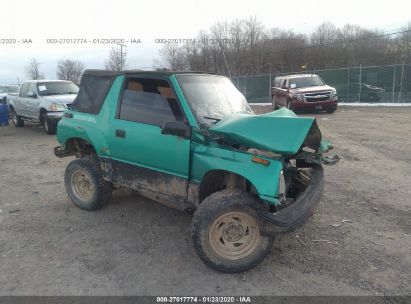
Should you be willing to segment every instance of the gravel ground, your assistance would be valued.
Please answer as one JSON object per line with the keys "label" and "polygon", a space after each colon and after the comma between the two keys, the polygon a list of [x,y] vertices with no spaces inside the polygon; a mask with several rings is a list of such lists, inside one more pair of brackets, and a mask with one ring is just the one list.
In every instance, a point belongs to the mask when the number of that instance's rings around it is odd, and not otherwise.
{"label": "gravel ground", "polygon": [[[316,212],[303,227],[294,232],[279,236],[274,243],[273,253],[257,268],[246,273],[230,275],[216,272],[206,267],[195,254],[190,237],[191,215],[168,208],[143,197],[130,195],[125,191],[117,192],[112,203],[97,212],[83,212],[70,202],[63,184],[64,170],[71,158],[59,159],[54,156],[55,137],[46,135],[40,126],[31,123],[19,130],[12,126],[0,128],[0,295],[225,295],[229,294],[254,295],[411,295],[410,281],[411,265],[411,187],[411,108],[369,107],[365,108],[341,107],[335,114],[315,114],[324,136],[336,145],[335,151],[342,159],[338,165],[326,167],[325,192]],[[270,111],[270,107],[255,107],[256,112]]]}

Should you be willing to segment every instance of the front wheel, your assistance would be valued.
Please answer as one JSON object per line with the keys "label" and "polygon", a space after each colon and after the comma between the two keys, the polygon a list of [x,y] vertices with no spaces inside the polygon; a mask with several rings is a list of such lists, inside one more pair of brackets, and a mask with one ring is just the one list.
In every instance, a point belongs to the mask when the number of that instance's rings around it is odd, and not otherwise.
{"label": "front wheel", "polygon": [[57,127],[57,123],[53,121],[51,121],[48,117],[46,113],[43,113],[42,116],[42,123],[44,127],[46,133],[50,135],[56,134]]}
{"label": "front wheel", "polygon": [[274,110],[277,110],[278,108],[278,107],[276,103],[274,96],[272,99],[272,105]]}
{"label": "front wheel", "polygon": [[112,196],[112,184],[104,180],[102,176],[98,161],[91,157],[86,158],[82,158],[74,160],[67,166],[65,173],[65,186],[68,194],[73,203],[80,208],[86,210],[96,210],[101,208]]}
{"label": "front wheel", "polygon": [[205,264],[216,270],[224,272],[242,272],[253,268],[261,262],[272,249],[273,238],[269,236],[264,236],[260,234],[261,221],[257,218],[256,213],[258,209],[263,207],[258,199],[248,193],[236,190],[222,190],[211,195],[202,202],[197,209],[194,215],[192,223],[192,238],[196,252]]}

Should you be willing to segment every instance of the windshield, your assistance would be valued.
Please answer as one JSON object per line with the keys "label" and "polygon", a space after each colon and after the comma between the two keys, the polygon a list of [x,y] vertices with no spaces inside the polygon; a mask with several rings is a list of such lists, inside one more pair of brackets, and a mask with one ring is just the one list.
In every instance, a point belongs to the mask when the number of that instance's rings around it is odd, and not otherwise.
{"label": "windshield", "polygon": [[177,75],[178,81],[183,91],[185,97],[196,116],[200,124],[210,125],[218,121],[224,116],[228,114],[240,112],[247,112],[252,113],[252,111],[243,95],[238,90],[228,78],[220,76],[208,75]]}
{"label": "windshield", "polygon": [[307,87],[316,86],[321,86],[325,85],[325,84],[320,77],[316,76],[307,76],[309,77],[304,77],[292,78],[289,80],[291,89]]}
{"label": "windshield", "polygon": [[39,95],[41,96],[56,95],[73,94],[77,94],[79,89],[78,86],[71,82],[67,81],[57,81],[55,82],[41,82],[37,83],[37,87]]}
{"label": "windshield", "polygon": [[17,93],[19,89],[19,86],[17,85],[9,85],[5,86],[0,86],[0,93],[8,93],[12,94],[13,93]]}

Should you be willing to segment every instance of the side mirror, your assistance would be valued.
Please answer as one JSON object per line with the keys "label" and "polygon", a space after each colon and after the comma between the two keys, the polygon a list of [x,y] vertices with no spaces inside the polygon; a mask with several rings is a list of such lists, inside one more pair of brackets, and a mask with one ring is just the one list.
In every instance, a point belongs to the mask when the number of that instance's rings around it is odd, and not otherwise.
{"label": "side mirror", "polygon": [[27,96],[30,98],[37,98],[37,94],[33,92],[28,92]]}
{"label": "side mirror", "polygon": [[190,130],[189,126],[185,123],[181,121],[165,121],[163,125],[161,131],[162,134],[169,135],[173,135],[186,138],[190,138]]}

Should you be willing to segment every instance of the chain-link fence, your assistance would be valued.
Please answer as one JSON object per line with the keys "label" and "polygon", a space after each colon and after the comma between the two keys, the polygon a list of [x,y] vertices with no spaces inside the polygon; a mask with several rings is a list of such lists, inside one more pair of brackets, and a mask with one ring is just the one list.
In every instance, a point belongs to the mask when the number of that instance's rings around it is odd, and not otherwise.
{"label": "chain-link fence", "polygon": [[283,75],[300,73],[315,74],[319,75],[327,84],[337,89],[340,102],[385,103],[407,103],[411,102],[411,64],[394,64],[396,65],[357,67],[353,67],[336,69],[318,70],[311,70],[271,75],[271,74],[248,76],[231,77],[233,82],[246,97],[249,103],[262,103],[271,102],[271,86],[276,76]]}

